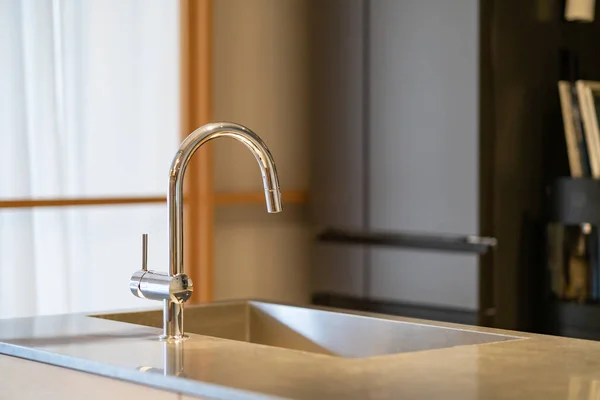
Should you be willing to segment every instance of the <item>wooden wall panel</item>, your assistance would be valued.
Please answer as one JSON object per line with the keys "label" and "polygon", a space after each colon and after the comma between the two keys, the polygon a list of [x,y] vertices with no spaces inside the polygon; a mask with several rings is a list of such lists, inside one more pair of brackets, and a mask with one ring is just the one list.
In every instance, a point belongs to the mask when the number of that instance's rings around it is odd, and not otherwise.
{"label": "wooden wall panel", "polygon": [[[212,0],[181,0],[181,85],[182,139],[197,128],[211,121],[211,63]],[[195,293],[191,300],[192,303],[211,301],[213,296],[213,237],[214,209],[212,156],[211,145],[207,144],[200,149],[190,163],[186,175],[185,189],[187,202],[185,213],[185,259],[186,271],[195,284]]]}

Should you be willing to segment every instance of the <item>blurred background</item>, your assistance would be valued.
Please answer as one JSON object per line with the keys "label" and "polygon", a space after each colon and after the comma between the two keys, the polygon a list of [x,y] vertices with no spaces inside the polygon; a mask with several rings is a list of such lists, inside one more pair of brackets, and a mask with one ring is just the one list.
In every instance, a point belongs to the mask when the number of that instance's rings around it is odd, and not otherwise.
{"label": "blurred background", "polygon": [[[180,141],[199,126],[212,121],[233,121],[247,126],[264,138],[276,160],[283,194],[284,213],[267,215],[259,172],[251,153],[233,141],[219,140],[205,147],[192,163],[186,184],[186,268],[197,286],[192,302],[253,298],[359,309],[414,317],[592,338],[600,337],[600,324],[589,326],[598,311],[595,299],[558,300],[548,284],[546,225],[549,189],[559,177],[570,176],[557,84],[560,79],[600,79],[600,53],[594,50],[600,29],[598,20],[569,22],[565,17],[566,1],[551,0],[1,0],[0,5],[0,318],[153,306],[128,292],[128,278],[141,264],[140,234],[149,233],[149,269],[168,270],[167,174]],[[471,243],[481,237],[497,238],[498,246],[481,251],[443,243]],[[373,232],[387,232],[387,245],[371,242]],[[361,238],[348,241],[347,232],[360,232]],[[337,230],[329,240],[320,233]]]}

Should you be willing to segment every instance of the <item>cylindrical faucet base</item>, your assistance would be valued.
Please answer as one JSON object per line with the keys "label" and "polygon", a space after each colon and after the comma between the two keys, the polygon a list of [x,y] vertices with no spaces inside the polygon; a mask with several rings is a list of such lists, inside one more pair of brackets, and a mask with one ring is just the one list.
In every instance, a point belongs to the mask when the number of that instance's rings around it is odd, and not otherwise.
{"label": "cylindrical faucet base", "polygon": [[159,338],[164,341],[178,341],[187,339],[189,337],[184,334],[183,325],[183,303],[178,303],[167,300],[163,300],[163,305],[164,309],[163,316],[163,335]]}

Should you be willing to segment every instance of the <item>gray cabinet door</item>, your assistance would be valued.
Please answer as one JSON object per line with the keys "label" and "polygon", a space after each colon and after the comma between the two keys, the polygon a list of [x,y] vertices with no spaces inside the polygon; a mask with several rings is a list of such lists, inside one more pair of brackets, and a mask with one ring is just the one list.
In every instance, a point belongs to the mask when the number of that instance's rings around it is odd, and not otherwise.
{"label": "gray cabinet door", "polygon": [[[365,101],[363,73],[364,33],[363,25],[364,0],[329,0],[310,2],[311,66],[311,208],[313,222],[322,226],[340,226],[364,228],[365,200],[364,122],[363,115]],[[312,267],[313,291],[359,296],[363,291],[363,267],[365,260],[365,250],[359,246],[341,246],[316,243],[314,250]]]}
{"label": "gray cabinet door", "polygon": [[[399,231],[419,231],[435,233],[477,234],[478,227],[478,0],[371,0],[369,14],[369,151],[368,160],[369,224],[371,228]],[[375,249],[371,249],[369,293],[370,297],[473,309],[477,308],[478,277],[476,256],[426,252]]]}

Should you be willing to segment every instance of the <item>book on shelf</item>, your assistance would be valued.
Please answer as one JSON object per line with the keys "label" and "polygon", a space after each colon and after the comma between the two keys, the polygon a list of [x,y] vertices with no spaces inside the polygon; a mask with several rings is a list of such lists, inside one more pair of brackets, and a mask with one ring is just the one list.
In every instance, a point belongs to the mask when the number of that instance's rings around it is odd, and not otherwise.
{"label": "book on shelf", "polygon": [[575,100],[579,111],[579,118],[582,122],[584,135],[587,145],[591,174],[591,178],[600,179],[600,132],[598,120],[598,112],[597,108],[600,107],[600,82],[579,80],[575,84],[577,96]]}
{"label": "book on shelf", "polygon": [[[579,104],[577,88],[571,82],[565,81],[559,81],[558,85],[564,129],[569,164],[571,176],[576,178],[592,176],[591,159],[590,155],[594,154],[598,154],[597,160],[600,167],[600,152],[594,152],[591,150],[595,149],[596,142],[588,140],[585,133]],[[592,142],[594,146],[591,146]]]}

